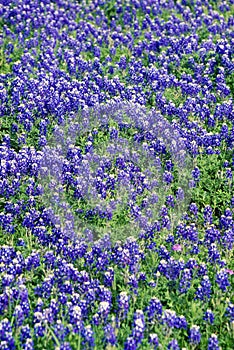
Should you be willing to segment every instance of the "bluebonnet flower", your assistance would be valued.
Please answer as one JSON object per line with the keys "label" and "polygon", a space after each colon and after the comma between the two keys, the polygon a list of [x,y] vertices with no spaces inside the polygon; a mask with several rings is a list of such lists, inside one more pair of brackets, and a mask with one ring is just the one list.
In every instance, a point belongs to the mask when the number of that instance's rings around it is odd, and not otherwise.
{"label": "bluebonnet flower", "polygon": [[201,338],[200,327],[195,325],[194,325],[190,328],[189,335],[189,342],[195,345],[199,344],[201,340]]}
{"label": "bluebonnet flower", "polygon": [[184,198],[184,190],[180,187],[179,187],[176,192],[176,198],[177,200],[182,201]]}
{"label": "bluebonnet flower", "polygon": [[56,336],[60,342],[63,342],[66,336],[69,332],[68,327],[64,326],[61,320],[57,320],[55,325],[54,326],[53,330]]}
{"label": "bluebonnet flower", "polygon": [[159,342],[157,334],[153,333],[150,333],[148,339],[149,344],[153,347],[151,348],[155,350],[156,348],[157,350],[158,345],[159,347]]}
{"label": "bluebonnet flower", "polygon": [[[230,228],[226,228],[228,229],[225,229],[222,236],[221,235],[222,243],[226,248],[231,249],[233,245],[234,241],[234,237],[233,230]],[[229,227],[231,226],[233,221],[231,217],[230,216],[230,221],[228,217],[224,217],[222,214],[223,218],[220,218],[220,226],[225,227]]]}
{"label": "bluebonnet flower", "polygon": [[163,179],[166,184],[168,184],[172,183],[172,180],[173,182],[174,177],[170,171],[165,171],[163,175]]}
{"label": "bluebonnet flower", "polygon": [[69,318],[70,322],[73,326],[73,329],[75,333],[80,333],[82,328],[83,328],[82,319],[82,313],[81,308],[77,305],[71,305],[69,308]]}
{"label": "bluebonnet flower", "polygon": [[182,316],[177,316],[175,324],[175,328],[180,329],[187,329],[188,326],[185,316],[181,315]]}
{"label": "bluebonnet flower", "polygon": [[205,300],[210,299],[212,290],[211,289],[211,283],[208,276],[206,275],[204,275],[200,285],[197,289],[196,293],[195,294],[195,299]]}
{"label": "bluebonnet flower", "polygon": [[111,344],[109,345],[113,346],[117,344],[117,338],[116,336],[114,327],[110,324],[107,324],[104,328],[104,342],[107,344]]}
{"label": "bluebonnet flower", "polygon": [[232,179],[233,178],[232,169],[231,168],[227,168],[226,171],[226,178],[228,179]]}
{"label": "bluebonnet flower", "polygon": [[24,325],[26,326],[22,326],[20,332],[20,339],[21,343],[24,343],[27,339],[31,339],[31,333],[30,326],[28,325]]}
{"label": "bluebonnet flower", "polygon": [[37,322],[36,324],[35,322],[34,329],[34,333],[37,338],[39,337],[43,337],[45,334],[45,327],[42,322]]}
{"label": "bluebonnet flower", "polygon": [[153,321],[154,318],[161,319],[161,318],[163,311],[162,305],[160,301],[160,300],[155,297],[152,297],[150,301],[148,306],[145,309],[145,311],[147,315],[148,319],[150,322]]}
{"label": "bluebonnet flower", "polygon": [[138,281],[146,281],[146,274],[144,272],[140,272],[138,275]]}
{"label": "bluebonnet flower", "polygon": [[32,339],[30,338],[31,339],[27,339],[25,343],[24,345],[23,343],[22,349],[25,350],[34,350],[34,343]]}
{"label": "bluebonnet flower", "polygon": [[174,166],[173,162],[171,160],[167,160],[165,163],[165,166],[168,171],[169,171],[173,170]]}
{"label": "bluebonnet flower", "polygon": [[208,205],[206,205],[203,212],[204,222],[206,224],[207,224],[211,225],[212,223],[213,218],[212,217],[213,213],[212,208]]}
{"label": "bluebonnet flower", "polygon": [[109,267],[105,273],[104,274],[104,284],[107,288],[108,287],[112,286],[112,284],[114,280],[114,269],[110,267]]}
{"label": "bluebonnet flower", "polygon": [[170,309],[166,310],[163,313],[162,319],[163,323],[164,323],[170,328],[174,328],[176,325],[177,318],[176,313],[174,310],[168,310]]}
{"label": "bluebonnet flower", "polygon": [[184,269],[181,275],[180,281],[179,284],[179,292],[182,293],[186,293],[190,287],[191,286],[192,274],[190,269]]}
{"label": "bluebonnet flower", "polygon": [[198,213],[198,208],[196,204],[197,203],[191,203],[189,207],[189,210],[196,218]]}
{"label": "bluebonnet flower", "polygon": [[229,303],[226,309],[226,313],[224,314],[231,320],[229,321],[234,321],[234,304],[230,303]]}
{"label": "bluebonnet flower", "polygon": [[200,265],[197,274],[198,272],[198,276],[202,276],[207,275],[207,267],[205,263],[201,263]]}
{"label": "bluebonnet flower", "polygon": [[168,234],[166,240],[167,243],[171,243],[174,244],[175,242],[175,238],[173,234]]}
{"label": "bluebonnet flower", "polygon": [[198,245],[196,244],[195,243],[190,251],[191,254],[199,254],[200,250]]}
{"label": "bluebonnet flower", "polygon": [[219,230],[214,227],[216,226],[212,224],[212,225],[205,230],[205,238],[204,238],[207,245],[211,245],[209,244],[216,242],[214,241],[218,241],[219,242],[221,238],[221,234]]}
{"label": "bluebonnet flower", "polygon": [[186,227],[186,224],[181,222],[177,225],[176,230],[176,235],[179,237],[184,237],[182,238],[186,237],[186,229],[187,231]]}
{"label": "bluebonnet flower", "polygon": [[166,204],[170,207],[174,207],[175,205],[175,201],[173,196],[172,195],[168,195],[166,198]]}
{"label": "bluebonnet flower", "polygon": [[44,261],[45,265],[53,267],[55,266],[56,256],[55,256],[53,251],[47,251],[44,256]]}
{"label": "bluebonnet flower", "polygon": [[112,294],[110,290],[102,285],[101,284],[98,288],[98,297],[100,301],[106,301],[111,304],[112,296]]}
{"label": "bluebonnet flower", "polygon": [[169,257],[171,258],[167,261],[163,259],[160,262],[158,266],[157,270],[170,280],[176,280],[183,269],[185,264],[184,263],[183,259],[177,260],[172,257]]}
{"label": "bluebonnet flower", "polygon": [[234,205],[234,197],[232,197],[231,200],[231,204],[230,204],[233,209]]}
{"label": "bluebonnet flower", "polygon": [[212,334],[208,340],[208,345],[207,350],[219,350],[220,348],[218,344],[218,339],[216,334]]}
{"label": "bluebonnet flower", "polygon": [[157,285],[155,281],[154,280],[150,280],[148,283],[148,286],[152,288],[155,288]]}
{"label": "bluebonnet flower", "polygon": [[0,337],[1,343],[2,348],[7,350],[10,349],[15,349],[15,342],[12,333],[12,328],[10,322],[9,323],[8,319],[5,318],[0,321]]}
{"label": "bluebonnet flower", "polygon": [[169,216],[167,215],[165,216],[163,216],[161,220],[162,222],[162,227],[168,229],[166,230],[170,230],[171,226],[171,222]]}
{"label": "bluebonnet flower", "polygon": [[19,305],[18,304],[15,308],[13,315],[14,315],[17,327],[18,327],[22,325],[25,318],[25,315],[21,306]]}
{"label": "bluebonnet flower", "polygon": [[72,350],[72,349],[69,343],[68,342],[64,342],[64,343],[60,345],[60,346],[55,348],[55,350]]}
{"label": "bluebonnet flower", "polygon": [[98,308],[98,312],[100,319],[104,320],[104,322],[107,318],[109,314],[110,310],[110,303],[107,301],[101,301]]}
{"label": "bluebonnet flower", "polygon": [[220,263],[220,253],[218,249],[216,244],[214,243],[212,243],[208,248],[208,258],[211,263],[215,263],[216,262]]}
{"label": "bluebonnet flower", "polygon": [[97,313],[93,315],[92,319],[92,323],[96,326],[98,326],[100,323],[100,317],[98,313]]}
{"label": "bluebonnet flower", "polygon": [[193,171],[192,172],[193,180],[194,178],[195,182],[199,182],[200,178],[200,171],[198,167],[195,167]]}
{"label": "bluebonnet flower", "polygon": [[213,312],[209,309],[207,309],[204,315],[203,319],[211,324],[213,324],[215,319]]}
{"label": "bluebonnet flower", "polygon": [[186,227],[186,231],[185,235],[181,235],[185,238],[193,242],[197,242],[198,240],[198,231],[195,224],[194,223],[190,224],[190,225]]}
{"label": "bluebonnet flower", "polygon": [[132,336],[136,342],[137,344],[141,343],[141,342],[144,337],[145,325],[144,314],[142,310],[136,310],[135,314],[134,315],[133,325],[132,332]]}
{"label": "bluebonnet flower", "polygon": [[91,325],[86,325],[88,326],[85,326],[82,332],[82,335],[84,339],[82,342],[83,345],[86,346],[86,343],[90,349],[94,348],[95,346],[94,332],[93,331]]}
{"label": "bluebonnet flower", "polygon": [[36,267],[40,266],[40,254],[36,252],[32,252],[31,255],[28,256],[25,260],[26,267],[29,271],[33,268],[38,268]]}
{"label": "bluebonnet flower", "polygon": [[165,246],[161,245],[158,250],[158,255],[159,253],[160,258],[167,260],[170,258],[170,253],[168,251]]}
{"label": "bluebonnet flower", "polygon": [[180,350],[180,348],[177,340],[176,339],[172,339],[168,344],[167,349],[170,350]]}
{"label": "bluebonnet flower", "polygon": [[193,180],[189,180],[189,188],[193,188],[196,187],[196,182]]}
{"label": "bluebonnet flower", "polygon": [[219,286],[222,291],[224,292],[226,291],[228,286],[230,286],[230,283],[228,279],[228,275],[226,271],[226,269],[222,269],[217,273],[216,278],[216,282]]}
{"label": "bluebonnet flower", "polygon": [[138,345],[137,344],[136,340],[133,338],[135,337],[129,336],[126,340],[124,344],[124,350],[137,350]]}

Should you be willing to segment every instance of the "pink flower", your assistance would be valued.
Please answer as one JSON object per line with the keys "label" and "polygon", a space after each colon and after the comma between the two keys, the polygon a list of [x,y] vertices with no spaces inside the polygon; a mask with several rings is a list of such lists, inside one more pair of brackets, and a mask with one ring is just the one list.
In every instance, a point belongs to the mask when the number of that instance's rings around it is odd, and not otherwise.
{"label": "pink flower", "polygon": [[172,249],[175,251],[182,251],[182,246],[180,244],[176,244],[174,245],[173,245]]}
{"label": "pink flower", "polygon": [[234,271],[230,269],[226,269],[226,271],[228,274],[233,275],[234,273]]}

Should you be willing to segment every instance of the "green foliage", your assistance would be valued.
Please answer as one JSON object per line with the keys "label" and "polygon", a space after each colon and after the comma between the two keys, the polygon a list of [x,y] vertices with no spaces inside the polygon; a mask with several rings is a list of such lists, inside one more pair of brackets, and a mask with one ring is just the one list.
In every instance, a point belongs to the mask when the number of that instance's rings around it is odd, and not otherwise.
{"label": "green foliage", "polygon": [[232,180],[226,178],[225,173],[225,168],[223,168],[223,164],[225,160],[231,160],[231,152],[226,152],[226,155],[218,155],[214,154],[210,155],[204,155],[197,158],[197,164],[202,173],[199,183],[192,193],[192,201],[198,203],[201,209],[206,205],[210,205],[214,209],[214,213],[216,218],[215,222],[218,223],[218,219],[229,205],[232,196],[232,192],[233,184]]}

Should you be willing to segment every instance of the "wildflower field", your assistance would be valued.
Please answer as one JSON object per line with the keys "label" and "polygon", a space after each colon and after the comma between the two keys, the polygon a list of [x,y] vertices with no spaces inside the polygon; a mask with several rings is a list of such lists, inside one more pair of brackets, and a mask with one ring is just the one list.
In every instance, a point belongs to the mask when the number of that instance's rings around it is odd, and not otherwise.
{"label": "wildflower field", "polygon": [[0,341],[0,350],[47,350],[116,349],[123,350],[184,349],[234,350],[234,103],[234,0],[53,0],[0,0]]}

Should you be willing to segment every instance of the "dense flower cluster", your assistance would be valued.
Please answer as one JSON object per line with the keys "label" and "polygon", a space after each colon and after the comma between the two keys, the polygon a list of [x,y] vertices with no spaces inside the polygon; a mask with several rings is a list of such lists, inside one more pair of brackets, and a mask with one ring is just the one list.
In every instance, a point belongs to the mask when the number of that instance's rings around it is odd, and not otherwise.
{"label": "dense flower cluster", "polygon": [[0,6],[0,43],[1,47],[0,96],[0,349],[56,349],[60,350],[117,348],[126,349],[179,349],[185,346],[209,349],[232,348],[234,312],[233,297],[234,199],[233,195],[234,139],[233,74],[234,70],[233,1],[183,0],[179,1],[139,0],[94,1],[4,0]]}

